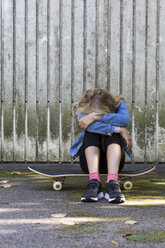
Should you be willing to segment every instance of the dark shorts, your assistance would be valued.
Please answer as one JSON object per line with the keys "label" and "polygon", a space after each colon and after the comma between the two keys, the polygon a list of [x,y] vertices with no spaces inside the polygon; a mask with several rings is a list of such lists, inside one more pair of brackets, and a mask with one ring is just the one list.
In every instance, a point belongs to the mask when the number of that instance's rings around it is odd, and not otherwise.
{"label": "dark shorts", "polygon": [[123,169],[125,161],[124,141],[120,134],[113,133],[111,136],[106,135],[102,135],[95,133],[87,132],[86,130],[85,134],[83,144],[79,151],[80,165],[83,172],[87,174],[89,173],[85,154],[85,149],[90,146],[95,146],[99,148],[100,150],[100,174],[107,174],[107,162],[106,155],[107,147],[111,144],[116,143],[114,144],[119,144],[121,147],[121,159],[119,168],[119,172]]}

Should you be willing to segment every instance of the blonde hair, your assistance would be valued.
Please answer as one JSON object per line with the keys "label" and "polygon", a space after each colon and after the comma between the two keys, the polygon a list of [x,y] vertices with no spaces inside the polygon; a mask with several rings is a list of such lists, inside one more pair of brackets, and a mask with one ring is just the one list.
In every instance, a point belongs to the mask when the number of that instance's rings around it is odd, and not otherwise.
{"label": "blonde hair", "polygon": [[123,99],[121,95],[113,95],[106,91],[106,90],[99,88],[95,88],[93,89],[89,89],[85,92],[84,96],[80,99],[80,101],[73,104],[72,110],[72,114],[75,118],[76,121],[76,111],[81,112],[85,114],[88,114],[92,112],[95,112],[101,115],[103,115],[107,113],[115,113],[121,101],[123,101]]}

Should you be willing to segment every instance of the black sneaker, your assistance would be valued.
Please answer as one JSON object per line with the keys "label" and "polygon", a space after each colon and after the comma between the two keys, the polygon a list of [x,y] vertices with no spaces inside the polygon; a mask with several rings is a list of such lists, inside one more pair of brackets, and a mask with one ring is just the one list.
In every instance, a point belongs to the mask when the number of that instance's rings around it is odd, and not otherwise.
{"label": "black sneaker", "polygon": [[102,187],[101,183],[96,180],[97,179],[93,179],[88,182],[87,189],[81,198],[81,201],[86,202],[97,202],[98,200],[103,198],[104,196],[102,191]]}
{"label": "black sneaker", "polygon": [[121,203],[125,202],[125,198],[123,194],[120,189],[119,183],[113,180],[110,180],[109,183],[106,184],[105,199],[109,201],[107,202],[114,203]]}

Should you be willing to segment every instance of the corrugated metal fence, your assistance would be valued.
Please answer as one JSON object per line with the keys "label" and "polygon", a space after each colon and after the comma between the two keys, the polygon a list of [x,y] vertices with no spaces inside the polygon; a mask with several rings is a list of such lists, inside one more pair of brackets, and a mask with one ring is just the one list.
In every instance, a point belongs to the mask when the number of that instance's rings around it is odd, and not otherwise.
{"label": "corrugated metal fence", "polygon": [[132,121],[128,127],[132,135],[136,162],[165,162],[165,99],[165,0],[160,0],[0,0],[0,31],[1,71],[0,83],[1,119],[0,123],[1,137],[0,148],[2,161],[70,161],[69,148],[78,133],[78,129],[74,125],[70,112],[72,103],[80,98],[86,89],[96,87],[105,88],[115,94],[121,94],[126,98]]}

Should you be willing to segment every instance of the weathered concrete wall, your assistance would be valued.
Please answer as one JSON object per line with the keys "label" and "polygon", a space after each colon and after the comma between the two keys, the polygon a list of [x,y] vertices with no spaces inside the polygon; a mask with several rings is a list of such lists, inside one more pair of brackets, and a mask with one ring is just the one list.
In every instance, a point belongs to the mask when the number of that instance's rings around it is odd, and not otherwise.
{"label": "weathered concrete wall", "polygon": [[131,117],[131,122],[128,129],[132,134],[135,157],[135,162],[165,162],[164,152],[165,148],[165,120],[164,116],[165,104],[165,34],[164,30],[165,10],[165,0],[159,0],[35,0],[0,0],[0,28],[1,74],[0,81],[1,119],[0,123],[1,139],[0,145],[1,161],[71,161],[69,153],[69,147],[77,135],[77,130],[70,115],[71,104],[80,98],[86,89],[96,87],[102,87],[115,94],[122,94],[126,98]]}

